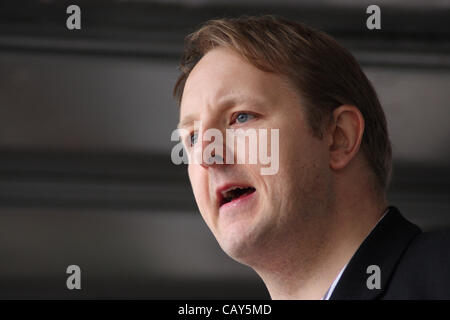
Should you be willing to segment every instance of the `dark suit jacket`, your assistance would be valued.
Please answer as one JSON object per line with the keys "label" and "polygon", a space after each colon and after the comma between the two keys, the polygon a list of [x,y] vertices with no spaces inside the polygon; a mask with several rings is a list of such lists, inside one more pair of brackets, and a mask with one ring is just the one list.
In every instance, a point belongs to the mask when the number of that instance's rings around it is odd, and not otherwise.
{"label": "dark suit jacket", "polygon": [[[389,211],[373,230],[361,245],[349,262],[331,296],[330,300],[349,299],[450,299],[450,232],[440,232],[424,233],[415,225],[406,220],[395,207],[389,207]],[[380,266],[380,288],[368,289],[367,279],[376,273],[366,268],[371,265]],[[374,283],[372,278],[369,283]]]}

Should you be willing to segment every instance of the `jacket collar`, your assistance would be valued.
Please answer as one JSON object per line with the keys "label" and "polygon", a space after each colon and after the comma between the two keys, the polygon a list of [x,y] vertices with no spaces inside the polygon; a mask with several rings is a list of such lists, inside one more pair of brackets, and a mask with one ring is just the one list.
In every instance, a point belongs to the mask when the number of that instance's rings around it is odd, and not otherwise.
{"label": "jacket collar", "polygon": [[[389,210],[364,241],[350,260],[347,266],[330,298],[331,300],[352,299],[361,299],[368,300],[380,297],[388,285],[392,274],[399,260],[413,238],[422,232],[418,227],[404,218],[396,207],[389,207]],[[380,268],[381,280],[381,284],[380,289],[369,289],[367,286],[367,279],[371,276],[371,272],[367,273],[367,267],[374,264]]]}

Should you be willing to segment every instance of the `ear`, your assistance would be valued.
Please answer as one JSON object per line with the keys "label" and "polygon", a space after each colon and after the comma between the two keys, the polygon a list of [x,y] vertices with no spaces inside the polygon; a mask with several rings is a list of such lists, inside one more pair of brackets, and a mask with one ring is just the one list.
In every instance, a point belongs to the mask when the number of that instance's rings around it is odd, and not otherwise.
{"label": "ear", "polygon": [[335,170],[339,170],[347,166],[347,165],[355,156],[359,150],[364,132],[364,119],[361,113],[357,107],[350,105],[341,105],[333,111],[327,134],[328,134],[330,158],[330,167]]}

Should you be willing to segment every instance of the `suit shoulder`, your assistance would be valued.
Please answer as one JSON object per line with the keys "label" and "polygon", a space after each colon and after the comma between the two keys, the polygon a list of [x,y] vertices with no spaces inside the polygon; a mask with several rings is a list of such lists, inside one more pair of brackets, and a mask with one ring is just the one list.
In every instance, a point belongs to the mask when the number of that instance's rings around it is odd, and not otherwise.
{"label": "suit shoulder", "polygon": [[431,271],[435,269],[447,268],[447,270],[450,270],[450,230],[446,230],[442,231],[426,232],[417,235],[411,242],[404,254],[400,262],[402,267],[419,271]]}
{"label": "suit shoulder", "polygon": [[427,232],[419,234],[413,239],[401,258],[394,273],[390,282],[387,297],[395,298],[396,296],[407,299],[450,299],[450,230]]}
{"label": "suit shoulder", "polygon": [[406,253],[410,255],[422,255],[426,256],[428,255],[432,255],[436,253],[443,253],[450,256],[450,230],[440,230],[442,231],[425,232],[418,235],[414,238],[408,249]]}

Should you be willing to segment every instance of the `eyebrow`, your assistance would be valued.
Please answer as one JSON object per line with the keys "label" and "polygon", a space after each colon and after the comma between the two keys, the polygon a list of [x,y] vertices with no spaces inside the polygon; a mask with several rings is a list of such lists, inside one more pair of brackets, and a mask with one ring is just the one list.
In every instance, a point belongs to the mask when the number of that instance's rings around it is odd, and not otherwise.
{"label": "eyebrow", "polygon": [[177,127],[178,129],[186,127],[191,123],[195,121],[195,116],[193,115],[187,115],[182,121],[178,123]]}
{"label": "eyebrow", "polygon": [[[218,112],[222,113],[224,110],[236,105],[243,104],[244,102],[251,105],[264,106],[261,100],[254,97],[243,94],[231,94],[223,97],[219,99],[218,106],[219,104]],[[195,121],[195,115],[187,115],[183,120],[178,123],[177,127],[178,129],[186,127],[190,124]]]}

